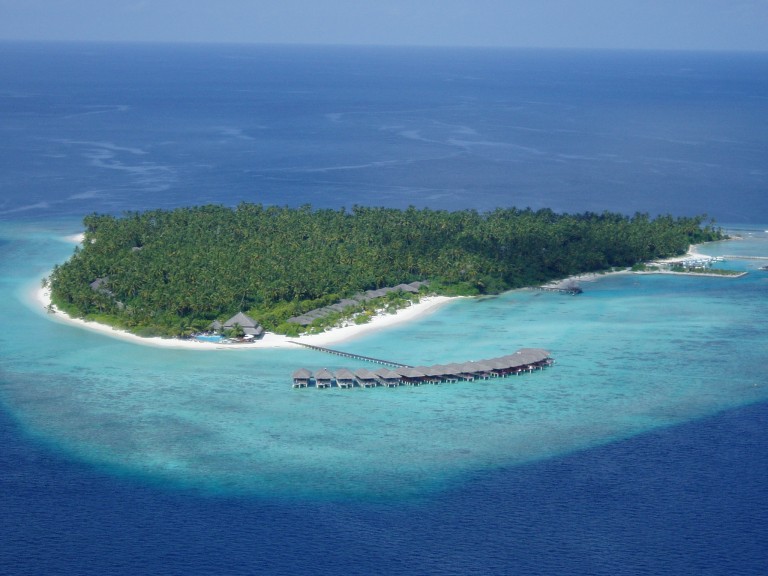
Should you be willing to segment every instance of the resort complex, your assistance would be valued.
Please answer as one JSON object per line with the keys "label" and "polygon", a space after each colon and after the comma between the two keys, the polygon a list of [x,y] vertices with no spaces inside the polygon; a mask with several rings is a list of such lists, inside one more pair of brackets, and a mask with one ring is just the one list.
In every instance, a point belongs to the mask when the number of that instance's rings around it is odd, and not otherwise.
{"label": "resort complex", "polygon": [[326,317],[334,313],[341,313],[348,309],[356,307],[363,303],[379,298],[383,297],[391,293],[400,291],[404,293],[417,294],[422,287],[428,285],[428,282],[417,281],[407,284],[402,284],[392,287],[387,287],[358,293],[351,298],[341,300],[334,304],[312,310],[301,315],[292,317],[288,319],[288,323],[294,323],[304,327],[308,326],[318,319]]}
{"label": "resort complex", "polygon": [[224,322],[214,321],[209,327],[214,333],[235,331],[242,332],[242,338],[248,340],[262,338],[265,332],[264,328],[254,319],[242,312],[239,312]]}

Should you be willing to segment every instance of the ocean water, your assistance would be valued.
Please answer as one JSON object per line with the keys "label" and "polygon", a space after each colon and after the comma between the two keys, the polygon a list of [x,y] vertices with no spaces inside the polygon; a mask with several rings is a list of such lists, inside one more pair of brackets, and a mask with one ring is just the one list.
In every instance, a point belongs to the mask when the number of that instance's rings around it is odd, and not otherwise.
{"label": "ocean water", "polygon": [[[768,273],[758,270],[768,256],[768,107],[768,57],[743,54],[546,52],[541,51],[5,44],[0,76],[0,271],[2,330],[0,334],[0,572],[12,574],[298,574],[764,574],[768,536],[768,389],[766,385]],[[577,298],[524,290],[452,303],[417,322],[346,342],[339,349],[416,364],[481,359],[525,347],[546,347],[558,362],[551,369],[506,380],[399,389],[292,390],[289,376],[297,366],[359,366],[354,362],[305,350],[197,352],[157,349],[123,342],[52,321],[30,296],[53,265],[68,258],[81,215],[211,202],[234,204],[241,201],[338,207],[359,204],[445,208],[550,207],[556,210],[710,214],[738,238],[704,247],[707,254],[727,256],[723,266],[750,272],[741,279],[611,274],[586,284]]]}

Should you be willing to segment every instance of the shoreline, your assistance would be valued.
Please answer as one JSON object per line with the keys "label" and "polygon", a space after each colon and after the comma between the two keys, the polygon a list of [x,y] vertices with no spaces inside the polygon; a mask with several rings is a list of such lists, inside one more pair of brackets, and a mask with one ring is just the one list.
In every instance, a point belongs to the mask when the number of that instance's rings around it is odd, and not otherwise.
{"label": "shoreline", "polygon": [[144,337],[100,323],[72,317],[53,306],[53,312],[48,312],[51,302],[49,289],[44,288],[36,288],[31,295],[31,300],[42,308],[44,313],[54,321],[92,331],[113,338],[136,344],[165,348],[206,351],[223,350],[245,350],[299,348],[294,342],[322,347],[347,341],[381,329],[412,321],[432,313],[444,305],[457,299],[459,297],[437,296],[423,297],[419,302],[408,307],[398,310],[396,314],[378,314],[365,324],[351,324],[330,329],[320,334],[305,335],[291,337],[268,332],[261,339],[248,343],[221,344],[188,339],[152,337]]}
{"label": "shoreline", "polygon": [[[573,275],[562,279],[549,282],[543,285],[544,287],[561,288],[566,286],[571,283],[586,282],[591,282],[603,277],[614,275],[627,274],[646,275],[659,274],[724,278],[740,278],[749,272],[744,272],[740,274],[729,275],[701,272],[677,272],[669,270],[657,270],[635,271],[629,268],[614,270],[608,270],[601,272],[589,272]],[[694,258],[706,258],[707,256],[699,252],[697,249],[701,244],[690,245],[686,253],[681,255],[646,262],[647,265],[668,265]]]}
{"label": "shoreline", "polygon": [[[351,324],[330,329],[320,334],[305,335],[292,337],[266,332],[262,338],[248,343],[234,343],[228,344],[214,343],[190,339],[151,337],[143,337],[105,324],[72,317],[52,305],[49,288],[39,287],[31,291],[30,299],[35,306],[39,305],[51,320],[84,329],[113,338],[140,345],[183,350],[211,351],[224,350],[231,351],[269,349],[298,349],[296,342],[322,347],[351,340],[380,329],[405,323],[424,317],[446,304],[457,299],[457,297],[437,296],[424,297],[417,303],[405,308],[398,310],[396,314],[376,314],[367,324]],[[63,240],[76,244],[82,244],[84,240],[84,232],[67,236]],[[49,307],[54,311],[49,313]]]}
{"label": "shoreline", "polygon": [[[33,303],[42,307],[44,313],[54,321],[88,330],[113,338],[136,344],[164,348],[205,351],[225,350],[294,349],[299,348],[295,342],[322,347],[340,343],[365,335],[380,329],[402,324],[424,317],[446,304],[461,297],[431,296],[422,298],[420,302],[399,310],[395,314],[377,313],[367,324],[350,324],[330,329],[320,334],[304,335],[293,337],[266,332],[262,338],[248,343],[221,344],[189,339],[153,337],[143,337],[105,324],[72,317],[52,305],[49,289],[40,287],[33,290],[30,298]],[[562,284],[574,281],[590,282],[602,277],[613,274],[687,274],[664,271],[634,272],[627,269],[579,274],[552,283]],[[698,245],[691,245],[685,255],[655,261],[650,263],[672,263],[701,255],[696,249]],[[83,242],[84,234],[80,233],[65,237],[67,241],[78,244]],[[703,276],[708,274],[694,274]]]}
{"label": "shoreline", "polygon": [[[720,274],[709,272],[704,272],[676,271],[663,269],[658,270],[636,271],[631,272],[635,274],[658,274],[707,277],[735,279],[740,278],[748,274],[747,270],[737,274]],[[689,259],[704,258],[709,257],[697,251],[698,245],[691,245],[685,255],[651,261],[646,264],[652,265],[667,265],[685,261]]]}

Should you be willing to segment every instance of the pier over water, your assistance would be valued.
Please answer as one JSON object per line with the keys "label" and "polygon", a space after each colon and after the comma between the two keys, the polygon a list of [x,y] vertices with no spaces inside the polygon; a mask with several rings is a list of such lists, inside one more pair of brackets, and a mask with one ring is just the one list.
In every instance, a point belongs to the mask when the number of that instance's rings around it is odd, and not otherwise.
{"label": "pier over water", "polygon": [[339,356],[378,364],[393,367],[411,367],[408,365],[395,362],[361,355],[312,345],[307,344],[295,341],[289,341],[292,343],[314,350]]}
{"label": "pier over water", "polygon": [[300,344],[311,349],[344,357],[382,364],[391,368],[383,368],[372,371],[364,368],[353,370],[341,368],[333,372],[325,368],[313,372],[305,368],[301,368],[293,373],[293,388],[305,388],[313,385],[317,388],[329,388],[333,386],[344,388],[360,387],[365,388],[380,386],[390,387],[404,385],[417,386],[423,384],[436,384],[462,381],[486,380],[531,372],[550,366],[554,363],[547,350],[526,348],[505,356],[491,359],[441,365],[413,366],[315,346]]}

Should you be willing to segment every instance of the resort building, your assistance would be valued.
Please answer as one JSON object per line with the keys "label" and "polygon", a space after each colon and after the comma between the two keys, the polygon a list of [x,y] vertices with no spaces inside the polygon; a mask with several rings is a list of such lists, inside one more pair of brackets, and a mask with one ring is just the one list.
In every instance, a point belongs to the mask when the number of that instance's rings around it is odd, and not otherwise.
{"label": "resort building", "polygon": [[265,331],[263,327],[255,320],[242,312],[239,312],[223,323],[222,328],[225,330],[229,330],[233,329],[237,326],[241,327],[246,337],[255,338],[259,338],[263,337]]}
{"label": "resort building", "polygon": [[302,368],[295,371],[293,375],[293,388],[304,387],[308,387],[312,378],[312,374],[308,369]]}
{"label": "resort building", "polygon": [[[295,371],[293,375],[293,388],[307,387],[314,378],[316,388],[329,388],[334,385],[340,388],[352,388],[356,386],[363,388],[370,388],[380,385],[388,387],[395,387],[404,384],[411,386],[426,384],[452,383],[462,381],[486,380],[531,372],[550,366],[554,363],[549,352],[542,349],[525,348],[508,355],[491,359],[441,365],[419,366],[415,367],[389,362],[395,369],[383,367],[371,371],[365,368],[354,369],[340,368],[333,372],[325,368],[315,373],[313,379],[312,372],[304,368]],[[314,349],[348,357],[380,363],[385,361],[339,351],[309,346]]]}
{"label": "resort building", "polygon": [[299,316],[295,316],[288,319],[288,322],[298,324],[302,326],[308,326],[315,320],[319,318],[323,318],[334,312],[343,312],[345,309],[360,305],[362,303],[385,296],[392,292],[400,291],[407,293],[415,294],[419,292],[420,288],[427,285],[427,282],[417,281],[408,284],[400,284],[394,287],[387,287],[376,290],[369,290],[363,293],[359,293],[350,298],[342,300],[334,304],[307,312]]}

